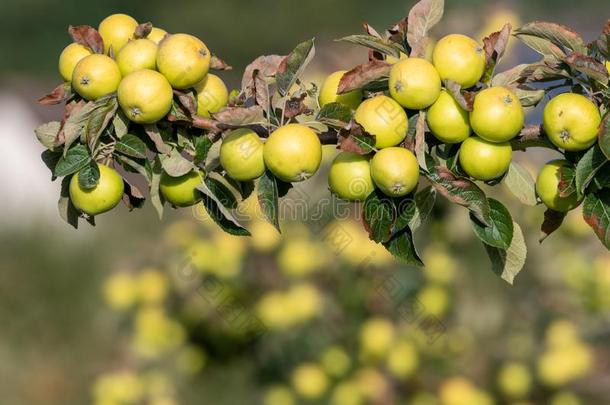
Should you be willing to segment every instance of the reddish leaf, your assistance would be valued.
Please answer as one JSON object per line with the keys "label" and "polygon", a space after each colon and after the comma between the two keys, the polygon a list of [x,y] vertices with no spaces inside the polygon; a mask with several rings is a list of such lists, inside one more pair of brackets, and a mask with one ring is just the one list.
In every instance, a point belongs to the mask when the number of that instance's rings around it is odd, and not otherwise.
{"label": "reddish leaf", "polygon": [[52,105],[59,104],[65,101],[71,97],[72,93],[70,84],[66,83],[62,83],[52,90],[52,92],[42,97],[37,100],[39,104],[46,105]]}
{"label": "reddish leaf", "polygon": [[535,22],[528,23],[516,30],[516,35],[528,35],[546,40],[550,42],[554,45],[560,48],[566,48],[572,51],[580,53],[586,53],[586,46],[581,36],[571,28],[555,23],[540,21],[533,21]]}
{"label": "reddish leaf", "polygon": [[571,195],[576,192],[575,173],[575,168],[570,165],[565,165],[560,168],[558,172],[559,176],[559,182],[557,188],[559,192],[559,197],[565,198]]}
{"label": "reddish leaf", "polygon": [[226,107],[217,113],[213,114],[213,118],[220,123],[235,126],[246,126],[256,124],[260,124],[266,122],[264,115],[263,110],[259,105],[246,108],[240,107]]}
{"label": "reddish leaf", "polygon": [[603,84],[607,84],[609,80],[608,71],[604,65],[593,58],[579,53],[573,52],[563,60],[573,68],[585,74],[591,78]]}
{"label": "reddish leaf", "polygon": [[487,83],[491,80],[496,65],[504,53],[509,40],[512,26],[508,23],[499,31],[495,32],[483,39],[485,55],[486,55],[486,67],[484,75],[481,81]]}
{"label": "reddish leaf", "polygon": [[541,226],[541,231],[542,233],[539,239],[540,244],[549,236],[561,226],[566,215],[565,213],[560,212],[549,209],[547,209],[544,214],[544,220]]}
{"label": "reddish leaf", "polygon": [[134,35],[135,38],[138,39],[144,38],[148,37],[148,36],[152,30],[153,26],[152,23],[148,22],[147,23],[143,23],[138,25],[136,28]]}
{"label": "reddish leaf", "polygon": [[249,65],[248,65],[244,71],[242,82],[242,89],[245,89],[253,85],[253,74],[254,70],[259,70],[263,77],[270,77],[275,75],[278,71],[280,65],[285,57],[277,55],[270,55],[266,56],[261,56],[256,59]]}
{"label": "reddish leaf", "polygon": [[604,26],[602,30],[602,34],[606,35],[610,35],[610,19],[608,19]]}
{"label": "reddish leaf", "polygon": [[468,179],[459,177],[448,169],[441,166],[437,166],[431,169],[427,176],[436,190],[447,199],[452,202],[465,207],[469,209],[474,216],[484,224],[490,224],[490,214],[491,210],[485,194],[475,183]]}
{"label": "reddish leaf", "polygon": [[57,136],[56,145],[59,146],[64,144],[66,140],[65,125],[68,120],[72,114],[76,113],[82,109],[87,104],[86,101],[81,99],[77,102],[73,101],[67,104],[66,104],[61,122],[60,130]]}
{"label": "reddish leaf", "polygon": [[299,97],[292,97],[286,102],[286,106],[284,110],[284,115],[289,119],[293,118],[301,114],[307,113],[312,111],[305,105],[303,101],[308,94],[304,93]]}
{"label": "reddish leaf", "polygon": [[192,116],[197,114],[197,103],[195,95],[191,90],[187,92],[173,89],[173,91],[175,96],[177,97],[180,104],[188,113]]}
{"label": "reddish leaf", "polygon": [[610,250],[610,189],[604,189],[596,193],[592,193],[587,195],[584,200],[582,209],[584,220],[589,224],[605,247]]}
{"label": "reddish leaf", "polygon": [[269,86],[266,80],[260,72],[259,70],[255,69],[253,72],[253,80],[251,88],[245,90],[247,95],[250,94],[259,106],[261,106],[264,111],[268,112],[270,104]]}
{"label": "reddish leaf", "polygon": [[71,36],[75,42],[88,47],[94,52],[100,54],[104,54],[104,46],[102,37],[96,29],[92,27],[87,25],[73,26],[70,25],[68,31]]}
{"label": "reddish leaf", "polygon": [[444,84],[446,88],[453,97],[464,110],[469,111],[473,110],[474,99],[477,93],[466,91],[462,92],[459,84],[453,81],[449,80],[445,80]]}
{"label": "reddish leaf", "polygon": [[387,30],[387,34],[390,40],[394,42],[401,43],[405,42],[408,29],[408,17],[404,17],[390,28]]}
{"label": "reddish leaf", "polygon": [[344,74],[340,81],[338,88],[338,94],[342,94],[357,89],[361,88],[370,83],[387,76],[391,68],[391,65],[384,61],[374,60],[356,67]]}
{"label": "reddish leaf", "polygon": [[430,28],[437,24],[442,18],[444,11],[444,0],[420,0],[410,11],[408,15],[408,19],[407,40],[412,49],[411,56],[419,57],[424,55],[413,51],[420,48],[417,44],[426,37]]}
{"label": "reddish leaf", "polygon": [[370,25],[368,23],[364,22],[363,25],[363,27],[365,31],[368,35],[374,36],[378,38],[382,38],[380,34]]}
{"label": "reddish leaf", "polygon": [[127,207],[131,211],[135,208],[140,208],[144,204],[145,198],[143,194],[138,187],[132,184],[123,177],[124,187],[124,193],[122,197],[122,201]]}
{"label": "reddish leaf", "polygon": [[338,134],[338,148],[343,151],[356,153],[363,155],[370,153],[373,149],[376,141],[375,136],[366,132],[362,126],[353,121],[346,127],[340,130]]}
{"label": "reddish leaf", "polygon": [[210,62],[210,68],[214,70],[231,71],[233,68],[223,60],[218,57],[214,55],[212,55]]}

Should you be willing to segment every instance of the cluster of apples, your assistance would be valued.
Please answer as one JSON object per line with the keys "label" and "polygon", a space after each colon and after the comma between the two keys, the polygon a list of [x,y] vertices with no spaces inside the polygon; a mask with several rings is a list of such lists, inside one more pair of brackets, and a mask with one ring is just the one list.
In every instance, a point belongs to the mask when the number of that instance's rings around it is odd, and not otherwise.
{"label": "cluster of apples", "polygon": [[[389,92],[363,100],[363,91],[357,90],[343,94],[337,94],[339,83],[345,72],[339,71],[329,76],[322,86],[319,101],[322,106],[334,102],[341,103],[355,110],[354,120],[374,137],[377,151],[372,158],[351,152],[341,152],[333,162],[329,176],[330,189],[338,196],[348,200],[363,201],[376,187],[389,197],[400,197],[411,193],[418,184],[419,166],[415,154],[400,145],[404,140],[409,129],[408,111],[425,111],[427,125],[431,133],[443,144],[460,144],[459,161],[462,170],[473,179],[487,181],[499,178],[505,174],[512,160],[511,140],[519,135],[524,125],[525,113],[518,97],[511,88],[499,86],[486,87],[476,93],[471,111],[466,111],[443,84],[449,81],[456,83],[463,89],[470,89],[479,83],[486,69],[486,57],[482,46],[472,38],[458,34],[450,34],[439,40],[427,58],[408,57],[403,53],[400,58],[386,58],[392,64],[388,82]],[[543,127],[549,139],[556,147],[568,151],[584,150],[592,146],[596,138],[601,119],[597,106],[587,98],[579,94],[565,93],[554,98],[545,106]],[[553,161],[542,170],[538,183],[539,196],[551,208],[563,211],[575,207],[574,195],[564,199],[558,196],[552,183],[562,162]]]}
{"label": "cluster of apples", "polygon": [[95,100],[116,92],[121,109],[130,120],[139,124],[149,124],[154,123],[165,117],[170,110],[173,97],[173,89],[196,89],[199,115],[208,116],[223,107],[228,102],[228,91],[221,79],[209,73],[211,57],[211,52],[201,40],[189,34],[169,34],[160,28],[152,27],[144,37],[136,37],[138,22],[130,16],[123,14],[114,14],[104,19],[100,24],[98,30],[104,45],[104,54],[96,54],[87,46],[77,43],[70,44],[62,52],[59,59],[59,71],[64,80],[71,83],[73,90],[86,100]]}

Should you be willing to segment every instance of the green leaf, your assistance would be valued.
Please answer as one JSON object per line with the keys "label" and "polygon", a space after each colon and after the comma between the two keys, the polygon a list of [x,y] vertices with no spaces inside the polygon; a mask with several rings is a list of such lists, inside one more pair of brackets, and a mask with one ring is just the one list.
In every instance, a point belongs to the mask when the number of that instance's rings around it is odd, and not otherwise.
{"label": "green leaf", "polygon": [[604,189],[600,191],[601,192],[588,194],[585,198],[583,204],[583,216],[585,220],[591,227],[600,240],[609,251],[610,249],[610,189]]}
{"label": "green leaf", "polygon": [[100,175],[100,171],[98,166],[96,162],[90,160],[89,164],[82,169],[78,173],[78,180],[80,187],[86,190],[90,190],[94,189],[97,185],[99,181]]}
{"label": "green leaf", "polygon": [[535,186],[535,182],[529,171],[520,164],[513,161],[510,165],[507,173],[503,180],[503,182],[512,194],[522,203],[526,205],[533,206],[537,205],[537,200]]}
{"label": "green leaf", "polygon": [[48,149],[52,150],[56,145],[56,140],[61,126],[60,122],[54,121],[40,125],[35,131],[36,136],[40,143]]}
{"label": "green leaf", "polygon": [[170,152],[169,156],[165,155],[160,155],[160,159],[163,169],[169,176],[174,177],[180,177],[188,173],[195,168],[194,167],[193,163],[183,157],[181,153],[178,149],[174,148]]}
{"label": "green leaf", "polygon": [[71,180],[71,176],[67,176],[62,179],[60,197],[58,201],[58,210],[61,218],[76,229],[78,228],[78,219],[80,215],[70,200],[69,189],[69,185]]}
{"label": "green leaf", "polygon": [[508,249],[513,237],[513,223],[511,215],[504,205],[495,199],[489,198],[490,214],[490,225],[486,226],[479,221],[472,213],[470,216],[471,224],[476,235],[481,240],[487,245],[502,249]]}
{"label": "green leaf", "polygon": [[539,21],[533,21],[535,22],[528,23],[517,29],[515,35],[530,35],[539,38],[546,39],[554,45],[560,48],[568,49],[574,52],[585,54],[587,53],[587,47],[583,39],[578,33],[567,27],[556,23]]}
{"label": "green leaf", "polygon": [[352,120],[353,114],[352,110],[348,107],[342,104],[335,102],[324,105],[317,114],[316,119],[321,122],[328,125],[341,128],[345,126]]}
{"label": "green leaf", "polygon": [[528,35],[520,33],[520,29],[517,29],[514,33],[519,39],[529,47],[540,54],[544,56],[545,60],[548,60],[554,63],[561,61],[566,55],[564,51],[559,47],[551,42],[549,40],[532,35]]}
{"label": "green leaf", "polygon": [[279,217],[279,196],[277,180],[270,171],[266,171],[261,177],[258,182],[258,197],[259,205],[265,218],[270,223],[280,232]]}
{"label": "green leaf", "polygon": [[424,264],[419,256],[419,255],[414,244],[412,232],[409,228],[405,228],[404,230],[383,244],[390,253],[397,259],[403,263],[418,266],[424,266]]}
{"label": "green leaf", "polygon": [[74,173],[85,167],[90,162],[91,158],[85,145],[79,144],[72,148],[60,159],[55,167],[54,174],[57,177],[63,177]]}
{"label": "green leaf", "polygon": [[559,168],[558,172],[559,180],[557,188],[559,192],[559,196],[563,198],[568,197],[574,193],[577,192],[576,187],[576,183],[575,179],[576,169],[572,164],[565,164]]}
{"label": "green leaf", "polygon": [[405,51],[394,43],[387,39],[376,37],[371,35],[360,34],[356,35],[352,35],[344,37],[337,41],[346,42],[363,46],[374,50],[386,55],[390,55],[396,57],[396,58],[400,57],[400,53]]}
{"label": "green leaf", "polygon": [[85,139],[88,145],[90,150],[94,151],[96,148],[100,137],[105,129],[113,118],[118,108],[118,102],[116,96],[111,96],[102,98],[95,101],[95,107],[91,112],[84,128]]}
{"label": "green leaf", "polygon": [[433,186],[439,193],[452,202],[465,207],[469,209],[479,221],[486,225],[491,225],[490,212],[491,210],[485,194],[475,183],[468,179],[457,176],[448,169],[441,166],[436,166],[427,176]]}
{"label": "green leaf", "polygon": [[544,89],[526,89],[517,87],[513,89],[522,106],[525,107],[529,107],[536,106],[544,97],[546,93]]}
{"label": "green leaf", "polygon": [[391,231],[396,219],[396,209],[393,200],[383,194],[380,190],[377,189],[369,195],[365,201],[362,209],[363,221],[371,239],[376,242],[385,242],[389,240],[391,236]]}
{"label": "green leaf", "polygon": [[203,204],[211,218],[226,232],[233,235],[242,236],[249,236],[250,232],[239,224],[229,209],[237,205],[235,198],[232,194],[229,189],[217,180],[209,177],[196,188],[203,193]]}
{"label": "green leaf", "polygon": [[576,183],[576,190],[579,195],[584,195],[585,190],[599,171],[601,169],[609,162],[597,144],[586,152],[579,161],[576,167],[575,179]]}
{"label": "green leaf", "polygon": [[54,175],[55,168],[57,164],[62,157],[62,153],[58,151],[45,150],[41,154],[41,159],[49,169],[52,174],[52,181],[57,177]]}
{"label": "green leaf", "polygon": [[280,65],[280,69],[276,74],[276,81],[280,95],[286,96],[293,85],[300,76],[308,64],[314,56],[315,52],[314,40],[312,39],[301,43],[287,56],[284,62]]}
{"label": "green leaf", "polygon": [[203,162],[205,162],[208,153],[211,148],[213,143],[211,139],[208,136],[204,135],[203,136],[199,136],[194,139],[195,154],[194,161],[195,164],[198,165]]}
{"label": "green leaf", "polygon": [[517,223],[513,223],[513,227],[514,231],[512,240],[508,249],[503,249],[487,245],[484,245],[492,264],[492,271],[508,283],[512,285],[516,276],[517,276],[524,266],[527,254],[527,248],[521,228]]}
{"label": "green leaf", "polygon": [[164,201],[161,196],[160,187],[161,178],[163,173],[163,169],[160,160],[157,155],[154,160],[150,166],[150,171],[149,175],[150,179],[149,186],[149,193],[151,202],[153,206],[157,212],[159,219],[162,219],[164,210]]}
{"label": "green leaf", "polygon": [[598,142],[599,146],[604,154],[609,161],[610,159],[610,110],[604,117],[600,126],[598,138]]}
{"label": "green leaf", "polygon": [[393,235],[401,231],[408,227],[413,231],[420,227],[429,218],[436,201],[436,190],[431,186],[429,186],[417,192],[412,199],[403,199],[397,203],[397,218],[393,228]]}
{"label": "green leaf", "polygon": [[146,144],[138,136],[130,134],[124,134],[121,138],[115,145],[115,150],[128,156],[142,159],[146,158]]}

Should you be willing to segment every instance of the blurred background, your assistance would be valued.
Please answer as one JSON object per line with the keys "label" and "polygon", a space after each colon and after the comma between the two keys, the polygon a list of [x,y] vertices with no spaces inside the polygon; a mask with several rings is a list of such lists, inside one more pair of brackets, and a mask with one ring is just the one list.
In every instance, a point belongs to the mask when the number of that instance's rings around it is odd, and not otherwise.
{"label": "blurred background", "polygon": [[[98,226],[74,230],[60,220],[56,210],[59,188],[38,156],[43,150],[34,137],[33,128],[58,116],[59,108],[40,107],[34,101],[61,81],[56,68],[58,55],[69,40],[67,25],[96,25],[108,14],[123,12],[172,32],[187,32],[202,38],[212,50],[236,68],[222,75],[231,88],[238,85],[242,69],[259,54],[287,54],[297,42],[316,36],[317,56],[307,72],[308,78],[319,83],[326,74],[365,61],[366,50],[332,40],[359,31],[365,20],[381,31],[403,17],[414,2],[348,0],[268,1],[81,2],[77,1],[7,0],[0,3],[0,122],[2,203],[0,207],[0,404],[33,404],[162,405],[208,403],[221,404],[444,404],[448,405],[509,404],[610,404],[610,254],[604,250],[576,210],[568,216],[565,226],[541,245],[537,241],[544,208],[524,208],[502,188],[492,192],[507,205],[523,229],[529,249],[527,264],[512,287],[490,272],[484,248],[472,237],[466,213],[440,203],[431,223],[416,234],[427,269],[397,265],[382,249],[371,243],[347,212],[344,219],[333,218],[327,207],[302,218],[291,209],[290,201],[306,201],[310,208],[327,195],[325,171],[288,194],[288,212],[282,236],[251,214],[252,239],[239,239],[222,234],[199,209],[170,212],[160,223],[150,205],[131,214],[122,206],[98,219]],[[551,20],[576,28],[588,41],[595,37],[610,14],[607,1],[447,1],[444,20],[432,33],[437,37],[453,31],[481,38],[510,21],[514,27],[531,20]],[[502,65],[535,61],[537,56],[515,41]],[[552,156],[539,150],[516,155],[533,173]],[[326,165],[333,159],[333,148],[325,150]],[[540,107],[530,112],[530,121],[539,116]],[[244,212],[256,214],[251,200]]]}

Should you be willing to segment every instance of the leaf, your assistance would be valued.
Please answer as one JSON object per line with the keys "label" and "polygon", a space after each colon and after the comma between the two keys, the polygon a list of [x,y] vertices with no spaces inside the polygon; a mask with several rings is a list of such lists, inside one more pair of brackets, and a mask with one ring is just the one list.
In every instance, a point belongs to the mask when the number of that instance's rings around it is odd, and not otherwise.
{"label": "leaf", "polygon": [[520,64],[509,69],[505,71],[494,75],[490,82],[491,86],[508,86],[521,80],[523,71],[531,65],[527,64]]}
{"label": "leaf", "polygon": [[428,179],[432,182],[433,187],[442,195],[450,201],[467,208],[472,212],[479,221],[486,225],[490,225],[490,207],[484,192],[472,181],[458,176],[445,167],[437,166],[427,174]]}
{"label": "leaf", "polygon": [[549,209],[547,209],[544,214],[544,218],[543,222],[541,226],[541,235],[538,241],[541,243],[549,236],[561,226],[566,215],[567,214]]}
{"label": "leaf", "polygon": [[68,83],[61,83],[48,94],[42,97],[37,100],[39,104],[46,105],[52,105],[59,104],[68,100],[72,96],[71,85]]}
{"label": "leaf", "polygon": [[543,62],[542,63],[532,64],[525,67],[521,73],[523,79],[528,82],[538,82],[553,81],[563,79],[569,79],[570,75],[567,71],[556,66],[560,65],[549,65]]}
{"label": "leaf", "polygon": [[535,106],[544,98],[545,94],[545,90],[541,89],[527,89],[520,87],[513,88],[513,89],[522,106],[527,107]]}
{"label": "leaf", "polygon": [[173,98],[171,107],[169,112],[167,116],[168,121],[173,122],[186,122],[191,123],[193,120],[193,118],[185,107],[183,107],[181,103]]}
{"label": "leaf", "polygon": [[245,68],[242,80],[241,87],[243,89],[247,89],[253,86],[254,71],[258,70],[263,77],[270,77],[275,75],[285,57],[277,55],[268,55],[266,56],[261,56],[256,59],[249,65]]}
{"label": "leaf", "polygon": [[358,124],[352,121],[348,127],[340,130],[338,134],[338,148],[343,151],[357,153],[363,155],[370,153],[375,149],[375,137],[367,132]]}
{"label": "leaf", "polygon": [[[441,20],[444,12],[444,0],[421,0],[411,8],[408,17],[407,40],[412,49],[417,48],[420,41],[422,41],[427,35],[429,30]],[[419,57],[424,56],[421,54],[413,54],[412,52],[411,56]]]}
{"label": "leaf", "polygon": [[560,197],[565,198],[571,195],[576,192],[575,176],[576,168],[570,164],[565,164],[560,167],[558,171],[559,179],[558,185],[557,187]]}
{"label": "leaf", "polygon": [[208,137],[204,135],[204,136],[195,137],[194,142],[195,151],[194,164],[198,165],[206,160],[208,153],[211,148],[213,144],[212,140]]}
{"label": "leaf", "polygon": [[217,121],[221,123],[233,126],[245,126],[255,124],[266,124],[266,119],[265,119],[262,107],[257,105],[250,107],[225,107],[217,113],[213,114],[213,118]]}
{"label": "leaf", "polygon": [[141,208],[145,202],[145,198],[142,192],[134,185],[130,183],[123,177],[124,187],[124,193],[122,197],[122,201],[131,212],[134,208]]}
{"label": "leaf", "polygon": [[130,134],[125,134],[120,140],[116,142],[115,146],[115,150],[128,156],[142,159],[146,158],[146,144],[138,136]]}
{"label": "leaf", "polygon": [[269,86],[267,80],[263,75],[260,70],[256,69],[253,72],[253,80],[251,88],[252,96],[256,102],[263,110],[269,116],[270,101]]}
{"label": "leaf", "polygon": [[492,271],[498,275],[507,282],[512,285],[515,278],[522,269],[525,263],[527,254],[527,248],[522,230],[517,223],[513,223],[513,227],[514,231],[512,240],[508,249],[502,249],[494,247],[488,245],[484,245],[492,264]]}
{"label": "leaf", "polygon": [[568,27],[555,23],[539,21],[535,21],[526,24],[516,30],[516,35],[528,35],[539,38],[546,39],[554,45],[560,48],[568,49],[574,52],[586,54],[587,50],[586,44],[579,34]]}
{"label": "leaf", "polygon": [[148,22],[140,24],[135,28],[134,38],[138,39],[147,38],[148,36],[151,32],[153,27],[152,23]]}
{"label": "leaf", "polygon": [[303,114],[307,114],[311,112],[311,111],[306,105],[303,101],[307,95],[305,92],[298,97],[289,98],[286,102],[284,110],[284,114],[287,119],[291,119],[299,115]]}
{"label": "leaf", "polygon": [[[457,83],[448,79],[444,81],[445,87],[449,93],[456,101],[460,106],[463,109],[470,112],[473,110],[474,98],[474,93],[468,92],[461,93],[461,86]],[[468,97],[465,96],[468,95]]]}
{"label": "leaf", "polygon": [[346,126],[353,118],[353,114],[352,110],[348,107],[340,103],[334,102],[325,105],[321,108],[316,117],[316,120],[333,127],[341,128]]}
{"label": "leaf", "polygon": [[265,172],[258,181],[258,201],[265,219],[279,231],[280,231],[279,218],[279,199],[277,182],[275,177],[270,171],[265,171]]}
{"label": "leaf", "polygon": [[363,204],[362,213],[363,222],[369,234],[370,239],[376,242],[386,242],[390,239],[392,228],[396,219],[396,211],[393,200],[383,194],[380,190],[377,189],[369,195]]}
{"label": "leaf", "polygon": [[497,64],[502,57],[509,42],[511,29],[512,27],[510,23],[506,23],[501,31],[495,32],[483,39],[484,49],[486,57],[486,67],[481,82],[485,83],[489,83],[492,79],[495,68]]}
{"label": "leaf", "polygon": [[130,121],[126,116],[121,109],[118,109],[113,119],[113,123],[114,133],[116,137],[120,139],[128,133],[129,125]]}
{"label": "leaf", "polygon": [[338,40],[339,41],[346,42],[354,44],[361,45],[379,52],[386,55],[390,55],[398,58],[400,57],[400,53],[404,51],[394,43],[386,39],[370,35],[362,35],[352,35],[344,37]]}
{"label": "leaf", "polygon": [[194,164],[185,158],[184,158],[179,150],[174,148],[170,153],[169,156],[165,155],[159,156],[163,169],[169,176],[174,177],[180,177],[188,173],[194,169]]}
{"label": "leaf", "polygon": [[62,181],[61,186],[60,197],[58,201],[58,210],[61,218],[76,229],[78,228],[78,219],[80,215],[79,213],[70,200],[69,191],[69,185],[71,180],[71,176],[66,176]]}
{"label": "leaf", "polygon": [[579,161],[576,167],[575,180],[576,190],[579,195],[584,195],[586,189],[600,169],[602,169],[609,161],[603,153],[599,146],[595,145],[586,152]]}
{"label": "leaf", "polygon": [[579,53],[574,52],[563,59],[570,67],[605,85],[607,85],[609,81],[608,71],[604,65],[593,58]]}
{"label": "leaf", "polygon": [[383,244],[390,253],[401,262],[406,264],[418,266],[425,266],[418,254],[414,244],[412,232],[409,228],[405,228],[402,232]]}
{"label": "leaf", "polygon": [[68,32],[75,42],[90,48],[94,53],[100,54],[104,54],[104,47],[103,40],[101,36],[97,30],[92,27],[87,25],[83,25],[75,26],[69,25]]}
{"label": "leaf", "polygon": [[233,235],[244,236],[249,236],[250,232],[241,226],[224,204],[231,201],[226,201],[230,192],[226,187],[216,180],[208,178],[197,187],[203,194],[203,204],[211,218],[226,232]]}
{"label": "leaf", "polygon": [[170,145],[165,144],[164,140],[158,127],[154,124],[147,124],[143,126],[146,133],[149,137],[155,146],[155,147],[159,153],[167,155],[171,153],[172,149]]}
{"label": "leaf", "polygon": [[[73,142],[82,137],[86,139],[97,134],[92,133],[98,130],[103,126],[109,105],[116,104],[116,96],[110,95],[99,99],[95,101],[90,101],[82,105],[76,104],[70,111],[58,136],[58,144],[64,143],[64,152],[66,152]],[[93,116],[95,120],[91,121]]]}
{"label": "leaf", "polygon": [[94,189],[97,185],[99,181],[100,175],[100,171],[98,166],[96,162],[90,161],[91,162],[78,172],[78,182],[81,188],[86,190],[90,190]]}
{"label": "leaf", "polygon": [[156,156],[150,168],[150,172],[149,193],[152,204],[156,211],[158,215],[159,219],[162,219],[164,210],[164,202],[162,198],[160,190],[160,186],[161,178],[163,173],[163,169],[160,161],[159,156]]}
{"label": "leaf", "polygon": [[173,89],[174,96],[178,99],[180,105],[183,107],[183,111],[187,113],[188,116],[193,116],[197,114],[197,110],[198,108],[197,103],[197,99],[194,91],[192,90],[182,91],[184,90],[179,90]]}
{"label": "leaf", "polygon": [[226,63],[226,62],[215,55],[211,55],[210,65],[210,69],[215,70],[225,71],[229,71],[233,69],[230,65]]}
{"label": "leaf", "polygon": [[392,230],[392,234],[395,234],[403,230],[408,226],[413,232],[420,227],[428,218],[431,213],[436,201],[436,190],[430,186],[429,186],[415,193],[413,198],[402,199],[397,205],[397,218]]}
{"label": "leaf", "polygon": [[522,203],[526,205],[533,206],[537,205],[537,200],[535,186],[535,182],[529,171],[520,164],[514,161],[510,165],[506,176],[504,176],[503,181],[505,185],[514,196]]}
{"label": "leaf", "polygon": [[90,162],[91,158],[87,149],[84,145],[80,144],[72,148],[60,159],[55,167],[54,175],[57,177],[63,177],[74,173],[82,169]]}
{"label": "leaf", "polygon": [[555,45],[550,41],[546,39],[530,35],[520,34],[519,29],[514,32],[515,37],[516,36],[524,43],[532,49],[545,57],[545,60],[557,61],[561,61],[567,55],[559,47]]}
{"label": "leaf", "polygon": [[342,94],[365,87],[366,85],[388,76],[391,68],[391,65],[384,61],[373,60],[364,64],[357,66],[344,74],[340,80],[337,93]]}
{"label": "leaf", "polygon": [[39,142],[48,149],[52,150],[55,147],[56,139],[60,129],[60,122],[52,121],[41,125],[35,129],[36,136]]}
{"label": "leaf", "polygon": [[275,77],[279,92],[282,96],[286,96],[295,82],[301,75],[305,68],[312,59],[315,53],[314,39],[312,39],[307,41],[300,43],[282,62]]}
{"label": "leaf", "polygon": [[486,226],[476,219],[472,213],[470,216],[471,224],[477,237],[487,245],[506,250],[510,246],[513,236],[513,221],[511,215],[504,205],[495,199],[489,198],[488,200],[490,208],[490,225]]}
{"label": "leaf", "polygon": [[427,171],[428,169],[426,158],[426,153],[425,149],[426,145],[425,140],[426,125],[426,121],[425,117],[426,113],[425,111],[420,111],[416,124],[415,139],[415,154],[418,161],[420,167]]}
{"label": "leaf", "polygon": [[605,115],[602,121],[599,129],[598,138],[598,143],[600,148],[608,160],[610,160],[610,112]]}
{"label": "leaf", "polygon": [[117,110],[118,106],[117,98],[114,96],[97,100],[94,107],[91,111],[86,122],[84,129],[85,138],[88,144],[90,150],[94,151],[96,148],[101,134],[113,118]]}
{"label": "leaf", "polygon": [[583,216],[586,222],[589,224],[605,247],[610,250],[610,189],[605,189],[596,194],[592,193],[587,195],[584,200],[583,207]]}
{"label": "leaf", "polygon": [[41,153],[41,159],[49,169],[52,175],[52,180],[55,180],[56,176],[54,174],[55,168],[58,162],[62,157],[62,153],[57,151],[46,150]]}

